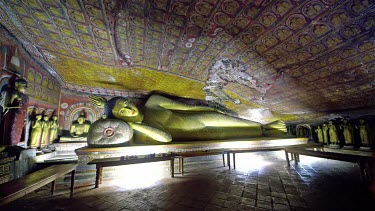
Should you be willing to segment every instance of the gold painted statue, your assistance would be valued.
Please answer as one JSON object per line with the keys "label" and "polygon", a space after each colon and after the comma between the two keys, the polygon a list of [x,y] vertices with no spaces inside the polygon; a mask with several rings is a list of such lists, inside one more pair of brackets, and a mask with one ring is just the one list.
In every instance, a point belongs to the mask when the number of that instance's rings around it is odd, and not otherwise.
{"label": "gold painted statue", "polygon": [[49,139],[51,142],[55,141],[58,137],[59,126],[58,119],[57,115],[53,115],[52,118],[52,119],[49,123],[50,128]]}
{"label": "gold painted statue", "polygon": [[345,141],[345,145],[351,145],[353,144],[352,133],[352,126],[348,123],[347,119],[343,119],[342,121],[343,121],[341,125],[340,123],[340,129],[343,130],[344,139]]}
{"label": "gold painted statue", "polygon": [[50,130],[49,117],[46,115],[43,116],[42,127],[42,132],[41,143],[41,147],[44,147],[48,145],[49,143],[49,132]]}
{"label": "gold painted statue", "polygon": [[[208,140],[219,139],[241,138],[266,136],[283,137],[287,131],[284,122],[278,121],[265,125],[255,122],[230,116],[225,114],[219,110],[209,107],[193,105],[189,105],[158,95],[153,95],[147,100],[142,113],[138,109],[129,99],[121,98],[117,99],[111,111],[112,115],[116,118],[125,121],[134,130],[151,139],[161,142],[182,141]],[[91,96],[90,102],[102,108],[106,106],[106,101],[103,97]]]}
{"label": "gold painted statue", "polygon": [[323,140],[325,141],[322,141],[328,145],[329,144],[328,137],[328,127],[326,123],[323,123],[322,127],[323,135]]}
{"label": "gold painted statue", "polygon": [[78,118],[76,122],[73,123],[70,129],[70,133],[72,137],[86,137],[90,127],[90,124],[86,123],[86,119],[84,115],[81,114]]}
{"label": "gold painted statue", "polygon": [[36,148],[40,146],[40,142],[42,134],[42,115],[38,115],[40,114],[36,115],[35,119],[32,125],[32,127],[30,139],[30,147],[32,148]]}
{"label": "gold painted statue", "polygon": [[359,124],[357,125],[356,126],[357,129],[359,129],[359,133],[361,142],[361,146],[367,147],[369,146],[369,142],[367,129],[367,125],[365,124],[365,120],[361,119],[359,119]]}
{"label": "gold painted statue", "polygon": [[320,143],[324,143],[323,135],[323,131],[320,126],[317,126],[317,130],[316,128],[315,131],[318,137],[318,142]]}
{"label": "gold painted statue", "polygon": [[331,120],[330,122],[329,120],[328,127],[327,125],[329,134],[331,144],[336,145],[337,145],[338,141],[337,132],[335,131],[337,131],[336,127]]}

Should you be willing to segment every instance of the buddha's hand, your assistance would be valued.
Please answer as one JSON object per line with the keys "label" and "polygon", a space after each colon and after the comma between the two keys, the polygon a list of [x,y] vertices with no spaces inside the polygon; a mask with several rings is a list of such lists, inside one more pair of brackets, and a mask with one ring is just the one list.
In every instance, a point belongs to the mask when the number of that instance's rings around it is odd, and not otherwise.
{"label": "buddha's hand", "polygon": [[106,104],[106,99],[102,97],[91,95],[89,97],[90,103],[94,104],[95,105],[100,108],[104,108],[105,102]]}

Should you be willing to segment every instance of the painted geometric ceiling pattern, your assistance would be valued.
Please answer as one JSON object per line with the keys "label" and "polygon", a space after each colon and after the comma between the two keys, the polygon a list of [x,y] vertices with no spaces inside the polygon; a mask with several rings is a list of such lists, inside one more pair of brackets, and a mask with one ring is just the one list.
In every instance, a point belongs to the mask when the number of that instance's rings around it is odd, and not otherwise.
{"label": "painted geometric ceiling pattern", "polygon": [[[204,99],[202,88],[208,77],[208,71],[216,61],[225,58],[241,61],[248,66],[246,73],[270,87],[261,101],[262,93],[248,86],[233,82],[228,82],[225,87],[226,91],[241,98],[242,102],[253,103],[283,114],[295,114],[375,106],[375,2],[370,0],[212,0],[26,0],[0,0],[2,9],[13,23],[0,22],[9,29],[12,24],[21,31],[19,39],[27,39],[41,50],[45,59],[56,71],[61,78],[60,82],[66,87],[82,91],[95,92],[95,87],[100,87],[106,90],[123,90],[160,91],[173,94]],[[130,76],[138,76],[138,80],[132,80]],[[141,83],[150,80],[158,83]],[[185,88],[191,82],[190,90]],[[159,77],[164,74],[169,77]]]}

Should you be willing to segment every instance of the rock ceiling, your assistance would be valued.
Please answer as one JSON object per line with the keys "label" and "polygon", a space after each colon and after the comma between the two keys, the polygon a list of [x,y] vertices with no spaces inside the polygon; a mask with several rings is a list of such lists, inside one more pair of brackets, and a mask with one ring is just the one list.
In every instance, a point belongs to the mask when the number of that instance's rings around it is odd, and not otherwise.
{"label": "rock ceiling", "polygon": [[287,120],[306,119],[318,117],[329,112],[363,108],[373,108],[375,104],[375,3],[371,0],[276,0],[117,0],[0,0],[0,23],[21,42],[28,52],[48,70],[66,88],[85,92],[114,95],[129,91],[137,91],[146,92],[157,91],[180,96],[202,99],[206,96],[203,90],[208,81],[210,68],[220,59],[231,59],[247,66],[245,71],[231,72],[227,75],[245,74],[256,81],[256,87],[263,86],[262,90],[240,81],[220,78],[223,92],[232,99],[239,99],[241,104],[227,102],[226,106],[240,112],[245,112],[248,107],[265,108],[282,115]]}

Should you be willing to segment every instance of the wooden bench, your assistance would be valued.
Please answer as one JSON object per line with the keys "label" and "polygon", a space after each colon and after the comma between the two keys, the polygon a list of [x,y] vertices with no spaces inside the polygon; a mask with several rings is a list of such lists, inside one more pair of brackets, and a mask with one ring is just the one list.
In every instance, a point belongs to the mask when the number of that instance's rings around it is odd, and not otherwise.
{"label": "wooden bench", "polygon": [[96,165],[96,173],[95,188],[99,188],[99,186],[102,182],[102,177],[103,167],[109,167],[125,165],[136,164],[153,162],[164,161],[170,161],[170,167],[171,177],[174,177],[174,160],[173,156],[169,155],[168,156],[156,157],[158,156],[152,157],[140,158],[136,158],[124,159],[124,157],[107,158],[99,159],[95,159],[89,162],[88,165]]}
{"label": "wooden bench", "polygon": [[189,157],[196,157],[205,156],[218,155],[222,155],[223,166],[225,166],[225,157],[224,157],[226,149],[213,149],[212,150],[194,151],[181,152],[175,153],[175,158],[178,158],[179,160],[178,165],[178,169],[182,176],[184,173],[184,158]]}
{"label": "wooden bench", "polygon": [[52,182],[51,190],[51,194],[53,194],[55,190],[56,186],[56,179],[61,177],[67,174],[67,173],[71,173],[71,182],[70,193],[73,194],[75,175],[75,171],[78,164],[62,164],[60,165],[54,165],[37,171],[16,179],[2,184],[0,186],[0,206],[4,205],[17,199],[51,182]]}
{"label": "wooden bench", "polygon": [[288,167],[290,164],[289,153],[291,153],[294,158],[295,165],[298,165],[299,160],[299,155],[302,155],[329,159],[341,161],[356,163],[359,165],[360,171],[360,177],[362,181],[373,180],[374,176],[373,156],[373,152],[369,152],[350,150],[334,149],[319,147],[289,147],[285,149],[285,154]]}

